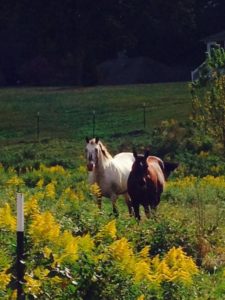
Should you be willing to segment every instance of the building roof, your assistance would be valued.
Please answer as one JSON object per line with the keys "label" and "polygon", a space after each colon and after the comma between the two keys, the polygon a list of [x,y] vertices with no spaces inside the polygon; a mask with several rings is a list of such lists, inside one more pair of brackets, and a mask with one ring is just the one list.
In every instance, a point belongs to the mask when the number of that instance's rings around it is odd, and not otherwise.
{"label": "building roof", "polygon": [[225,41],[225,31],[220,32],[209,36],[202,39],[202,41],[207,42],[212,42],[221,41]]}

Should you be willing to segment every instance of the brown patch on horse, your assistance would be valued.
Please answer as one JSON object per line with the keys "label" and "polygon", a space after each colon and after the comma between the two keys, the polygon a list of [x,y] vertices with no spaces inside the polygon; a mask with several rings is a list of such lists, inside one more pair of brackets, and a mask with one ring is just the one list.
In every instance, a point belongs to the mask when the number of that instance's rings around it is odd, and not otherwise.
{"label": "brown patch on horse", "polygon": [[164,169],[164,165],[163,161],[159,158],[154,156],[149,156],[146,160],[148,168],[147,170],[148,174],[148,176],[152,181],[155,184],[156,188],[160,184],[162,188],[164,188],[165,182]]}

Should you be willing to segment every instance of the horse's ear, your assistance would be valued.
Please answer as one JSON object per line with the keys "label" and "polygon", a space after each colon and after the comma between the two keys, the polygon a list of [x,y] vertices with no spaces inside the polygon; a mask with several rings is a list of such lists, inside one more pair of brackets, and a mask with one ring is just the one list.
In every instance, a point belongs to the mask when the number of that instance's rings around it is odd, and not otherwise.
{"label": "horse's ear", "polygon": [[146,160],[149,155],[150,157],[150,151],[148,150],[146,150],[144,154],[144,157]]}
{"label": "horse's ear", "polygon": [[95,143],[98,144],[99,140],[99,137],[96,137],[95,139]]}
{"label": "horse's ear", "polygon": [[89,139],[90,141],[89,137],[86,136],[86,142],[89,143]]}
{"label": "horse's ear", "polygon": [[136,150],[134,148],[133,151],[133,155],[135,159],[136,159],[138,155]]}

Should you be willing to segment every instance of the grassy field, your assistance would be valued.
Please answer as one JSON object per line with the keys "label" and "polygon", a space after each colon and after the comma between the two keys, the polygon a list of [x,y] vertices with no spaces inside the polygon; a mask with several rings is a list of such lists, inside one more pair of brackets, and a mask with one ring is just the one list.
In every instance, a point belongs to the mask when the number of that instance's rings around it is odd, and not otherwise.
{"label": "grassy field", "polygon": [[182,119],[186,118],[190,110],[190,95],[187,83],[169,83],[167,84],[139,85],[129,86],[104,87],[82,88],[78,89],[70,88],[26,88],[4,89],[0,89],[0,141],[4,144],[20,141],[31,141],[36,139],[37,113],[40,112],[40,135],[41,139],[51,139],[55,138],[72,139],[79,139],[86,135],[92,135],[93,130],[92,126],[93,114],[94,109],[96,113],[96,126],[95,130],[96,134],[107,139],[117,136],[126,135],[130,132],[143,129],[143,104],[146,103],[146,130],[149,131],[162,120],[172,118]]}
{"label": "grassy field", "polygon": [[[191,98],[187,83],[169,83],[163,84],[86,88],[79,89],[69,88],[21,88],[0,90],[0,163],[0,207],[0,299],[16,299],[15,280],[16,233],[16,210],[15,191],[23,192],[25,199],[25,253],[26,271],[24,289],[27,296],[31,299],[123,300],[205,300],[224,299],[225,291],[225,242],[224,238],[225,226],[225,178],[219,170],[222,164],[221,158],[212,156],[206,151],[198,151],[187,158],[181,150],[178,171],[169,180],[154,218],[146,219],[141,208],[142,221],[138,223],[128,215],[122,196],[118,199],[119,217],[115,220],[109,199],[104,199],[102,213],[98,209],[96,203],[96,187],[87,184],[87,174],[83,153],[86,135],[93,136],[92,111],[96,112],[96,121],[95,134],[101,138],[112,154],[126,149],[130,151],[134,145],[139,150],[149,145],[151,131],[165,119],[187,120],[191,109]],[[40,141],[37,140],[37,112],[40,112]],[[202,177],[194,176],[187,167],[195,162],[192,170],[199,170]],[[146,106],[146,128],[143,121],[143,106],[144,102]],[[159,134],[159,143],[166,137]],[[186,164],[182,164],[182,157]]]}

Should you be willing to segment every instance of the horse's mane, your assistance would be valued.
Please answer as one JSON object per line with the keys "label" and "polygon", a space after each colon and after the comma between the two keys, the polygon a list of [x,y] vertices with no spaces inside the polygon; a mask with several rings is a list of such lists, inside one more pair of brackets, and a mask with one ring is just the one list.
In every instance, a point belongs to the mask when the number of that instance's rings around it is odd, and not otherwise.
{"label": "horse's mane", "polygon": [[100,140],[98,143],[102,152],[105,157],[110,159],[111,158],[112,158],[111,154],[109,153],[105,145],[103,145],[103,144]]}
{"label": "horse's mane", "polygon": [[109,159],[113,157],[111,155],[104,144],[100,141],[95,138],[92,139],[88,142],[91,144],[98,144],[100,148],[102,153],[104,156],[104,157]]}

